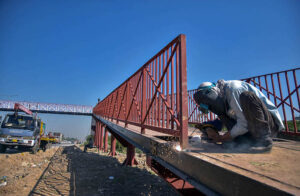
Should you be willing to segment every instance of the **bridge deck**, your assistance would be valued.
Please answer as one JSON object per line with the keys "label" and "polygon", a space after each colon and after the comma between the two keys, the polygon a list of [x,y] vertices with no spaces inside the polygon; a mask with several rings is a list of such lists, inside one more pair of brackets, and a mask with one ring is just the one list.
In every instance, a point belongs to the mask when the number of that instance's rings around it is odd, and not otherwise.
{"label": "bridge deck", "polygon": [[[170,148],[170,143],[157,138],[168,135],[148,130],[146,130],[146,134],[140,135],[140,128],[130,124],[125,130],[123,123],[116,124],[116,122],[112,122],[102,119],[101,121],[120,134],[124,137],[132,141],[152,156],[161,159],[187,175],[189,179],[192,179],[205,185],[217,192],[224,194],[234,195],[244,193],[248,195],[252,193],[271,193],[270,190],[275,190],[280,193],[300,194],[300,163],[300,143],[284,140],[275,141],[271,152],[265,153],[252,153],[238,152],[233,149],[229,151],[217,145],[203,142],[195,144],[190,143],[187,149],[180,152],[175,150],[174,146],[178,143],[174,141]],[[189,129],[189,135],[195,130]]]}
{"label": "bridge deck", "polygon": [[199,158],[210,162],[211,163],[230,170],[258,181],[295,194],[300,194],[300,165],[298,164],[300,161],[300,143],[291,141],[281,140],[283,141],[275,141],[272,149],[270,152],[253,154],[249,153],[234,152],[234,150],[226,150],[214,144],[202,144],[189,148],[190,154]]}

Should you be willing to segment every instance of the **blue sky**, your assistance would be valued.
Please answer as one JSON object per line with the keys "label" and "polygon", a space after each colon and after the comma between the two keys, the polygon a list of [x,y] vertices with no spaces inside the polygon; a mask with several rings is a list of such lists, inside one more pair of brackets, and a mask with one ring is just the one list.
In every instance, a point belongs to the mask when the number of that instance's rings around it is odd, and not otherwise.
{"label": "blue sky", "polygon": [[[0,99],[32,101],[73,104],[94,105],[98,97],[102,99],[146,62],[151,57],[180,33],[186,34],[187,41],[188,89],[194,89],[203,81],[215,81],[221,78],[226,79],[238,79],[256,75],[299,67],[300,63],[300,1],[295,0],[223,1],[216,0],[198,1],[137,1],[91,0],[87,1],[77,0],[68,1],[50,0],[21,0],[0,0]],[[49,129],[61,129],[65,134],[77,136],[82,138],[87,134],[91,118],[85,117],[43,115]]]}

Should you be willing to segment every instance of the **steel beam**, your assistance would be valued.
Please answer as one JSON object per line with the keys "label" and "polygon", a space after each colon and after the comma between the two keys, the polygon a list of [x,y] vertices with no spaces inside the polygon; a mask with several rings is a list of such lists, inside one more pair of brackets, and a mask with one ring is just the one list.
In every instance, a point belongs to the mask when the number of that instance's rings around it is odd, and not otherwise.
{"label": "steel beam", "polygon": [[205,193],[200,194],[198,190],[193,186],[189,183],[184,180],[168,169],[167,168],[167,167],[161,164],[150,156],[147,156],[146,158],[146,162],[149,167],[156,173],[161,177],[164,179],[174,188],[180,193],[183,195],[190,195],[188,196],[196,195],[208,195],[212,196],[213,195],[218,195],[216,194],[215,194],[208,189],[206,188],[207,191]]}
{"label": "steel beam", "polygon": [[212,193],[218,193],[226,195],[290,195],[290,193],[273,186],[271,186],[235,172],[219,166],[208,161],[197,157],[189,153],[182,151],[176,151],[170,143],[152,136],[139,134],[117,125],[98,116],[94,116],[98,119],[107,126],[108,126],[111,132],[127,141],[127,142],[140,149],[148,155],[152,157],[178,176],[189,183],[201,192],[204,192],[208,190]]}

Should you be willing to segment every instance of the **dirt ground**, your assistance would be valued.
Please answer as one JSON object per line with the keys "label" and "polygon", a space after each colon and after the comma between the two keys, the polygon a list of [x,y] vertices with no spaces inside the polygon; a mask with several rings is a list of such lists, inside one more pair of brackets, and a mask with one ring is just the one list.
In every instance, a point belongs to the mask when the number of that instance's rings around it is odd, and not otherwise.
{"label": "dirt ground", "polygon": [[[145,156],[137,154],[136,158],[139,164],[133,167],[123,166],[121,164],[126,158],[126,154],[118,154],[115,158],[108,156],[106,152],[98,154],[96,150],[90,150],[86,153],[76,146],[71,146],[67,147],[62,147],[50,150],[44,154],[40,151],[37,155],[27,154],[10,154],[7,158],[5,154],[0,154],[0,174],[8,176],[8,185],[0,188],[0,195],[86,195],[90,196],[97,195],[178,195],[178,193],[163,180],[150,171],[145,162]],[[4,166],[9,164],[9,167]]]}
{"label": "dirt ground", "polygon": [[46,151],[47,152],[40,151],[36,154],[31,154],[28,152],[22,152],[10,150],[9,152],[4,154],[0,154],[0,177],[7,176],[7,186],[0,186],[0,195],[9,195],[13,196],[18,195],[28,195],[37,182],[41,175],[48,165],[52,156],[56,152],[57,148],[53,148]]}

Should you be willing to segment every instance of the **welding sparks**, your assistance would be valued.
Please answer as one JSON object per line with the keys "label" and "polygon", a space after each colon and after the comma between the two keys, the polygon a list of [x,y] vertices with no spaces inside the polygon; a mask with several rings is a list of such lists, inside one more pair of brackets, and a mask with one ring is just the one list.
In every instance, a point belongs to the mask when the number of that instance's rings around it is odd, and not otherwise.
{"label": "welding sparks", "polygon": [[178,151],[181,151],[182,150],[180,145],[176,145],[175,149]]}

